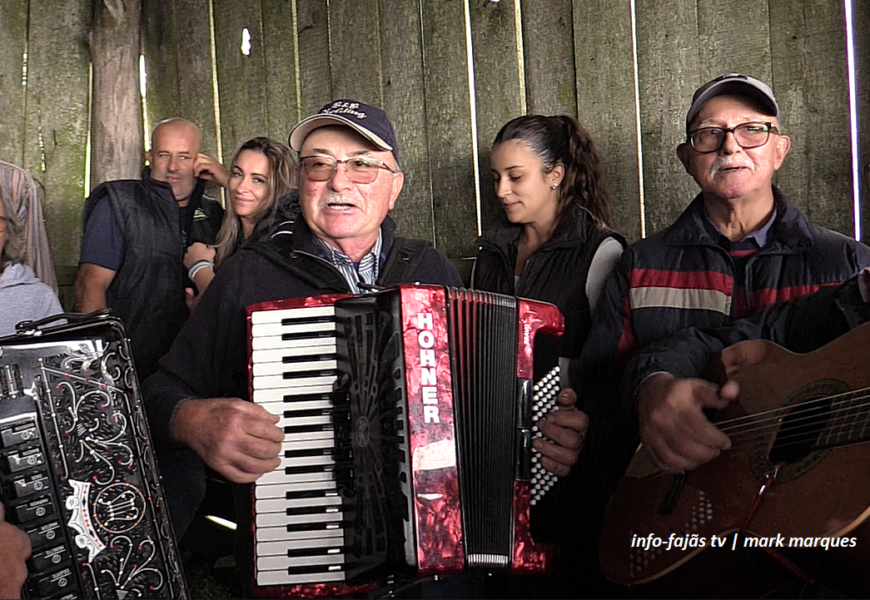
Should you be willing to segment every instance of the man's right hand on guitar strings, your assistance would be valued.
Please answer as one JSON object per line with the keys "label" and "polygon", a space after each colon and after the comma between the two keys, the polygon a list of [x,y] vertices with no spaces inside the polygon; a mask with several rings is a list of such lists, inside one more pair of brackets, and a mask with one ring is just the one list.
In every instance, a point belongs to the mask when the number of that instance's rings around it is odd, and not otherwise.
{"label": "man's right hand on guitar strings", "polygon": [[721,409],[737,397],[740,388],[736,382],[730,381],[721,387],[702,379],[678,379],[668,373],[655,373],[642,382],[637,391],[637,405],[641,442],[656,465],[667,472],[678,473],[694,469],[718,456],[720,452],[731,447],[730,439],[707,419],[703,411],[708,408]]}

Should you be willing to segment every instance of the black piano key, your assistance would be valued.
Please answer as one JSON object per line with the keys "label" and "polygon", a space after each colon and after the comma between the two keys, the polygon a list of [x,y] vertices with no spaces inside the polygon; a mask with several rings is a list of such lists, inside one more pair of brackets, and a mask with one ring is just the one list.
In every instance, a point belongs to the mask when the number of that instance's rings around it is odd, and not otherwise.
{"label": "black piano key", "polygon": [[28,421],[21,423],[17,423],[6,426],[0,430],[0,445],[7,448],[39,438],[39,431],[36,425],[33,421]]}
{"label": "black piano key", "polygon": [[40,596],[45,597],[50,596],[75,584],[75,580],[71,569],[66,568],[57,572],[40,578],[36,580],[36,586],[39,592]]}
{"label": "black piano key", "polygon": [[282,356],[282,364],[288,364],[305,362],[324,361],[335,361],[335,353],[318,353],[315,354],[286,355]]}
{"label": "black piano key", "polygon": [[35,493],[50,489],[50,485],[47,473],[42,471],[21,477],[12,481],[10,486],[12,495],[16,498],[22,498]]}
{"label": "black piano key", "polygon": [[54,506],[50,496],[44,496],[15,506],[10,509],[12,517],[17,524],[22,524],[49,516],[54,513]]}
{"label": "black piano key", "polygon": [[69,557],[69,553],[67,549],[64,545],[59,545],[46,550],[33,553],[28,561],[29,569],[33,572],[38,573],[57,566],[66,561]]}
{"label": "black piano key", "polygon": [[25,533],[30,537],[31,545],[34,550],[39,549],[62,540],[61,522],[57,521],[53,521],[46,524],[26,529]]}
{"label": "black piano key", "polygon": [[17,473],[33,467],[39,466],[45,463],[43,452],[40,447],[34,447],[30,448],[18,450],[9,453],[2,458],[2,464],[7,473]]}

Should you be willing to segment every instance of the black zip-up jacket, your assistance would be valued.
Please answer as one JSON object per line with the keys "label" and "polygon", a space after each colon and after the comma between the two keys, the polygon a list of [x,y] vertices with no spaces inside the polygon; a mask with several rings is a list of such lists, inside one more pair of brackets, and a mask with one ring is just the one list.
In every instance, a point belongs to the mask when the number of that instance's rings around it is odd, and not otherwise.
{"label": "black zip-up jacket", "polygon": [[[160,362],[158,371],[143,384],[143,393],[151,430],[157,446],[174,444],[170,434],[170,422],[177,407],[186,399],[221,397],[248,398],[246,307],[251,304],[271,300],[330,293],[351,293],[346,280],[332,264],[320,257],[312,233],[303,219],[296,219],[290,235],[282,234],[265,243],[266,249],[256,244],[243,246],[221,266],[192,315],[179,334],[168,353]],[[461,278],[452,263],[438,251],[427,245],[415,271],[403,281],[462,287]],[[381,261],[382,267],[394,246],[395,223],[388,217],[382,225],[383,240]],[[381,268],[378,284],[382,284],[385,273]]]}
{"label": "black zip-up jacket", "polygon": [[183,239],[179,218],[179,209],[170,185],[151,178],[149,166],[144,168],[141,180],[117,180],[104,183],[94,189],[84,204],[82,229],[99,202],[108,201],[125,243],[124,259],[106,293],[107,306],[121,318],[131,342],[136,369],[142,379],[156,370],[158,360],[166,353],[188,316],[184,287],[190,285],[182,260],[187,247],[194,242],[214,244],[224,211],[218,202],[203,195],[205,180],[199,180],[189,201],[185,228],[187,240]]}

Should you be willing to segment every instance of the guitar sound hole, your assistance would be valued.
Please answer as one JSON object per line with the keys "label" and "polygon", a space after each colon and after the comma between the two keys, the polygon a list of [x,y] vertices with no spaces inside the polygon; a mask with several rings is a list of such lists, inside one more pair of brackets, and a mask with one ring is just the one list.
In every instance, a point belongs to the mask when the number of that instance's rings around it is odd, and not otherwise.
{"label": "guitar sound hole", "polygon": [[811,452],[818,449],[817,445],[820,435],[826,426],[831,407],[830,399],[815,398],[802,403],[794,407],[784,418],[769,455],[770,462],[774,464],[784,463],[789,464],[798,462]]}

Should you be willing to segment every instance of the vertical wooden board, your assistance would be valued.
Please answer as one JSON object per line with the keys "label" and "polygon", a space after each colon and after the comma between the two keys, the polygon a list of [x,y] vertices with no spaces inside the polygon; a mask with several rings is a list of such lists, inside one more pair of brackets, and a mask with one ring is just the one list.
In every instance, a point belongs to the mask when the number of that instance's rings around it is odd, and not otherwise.
{"label": "vertical wooden board", "polygon": [[[265,99],[265,84],[266,77],[263,38],[259,0],[214,0],[213,9],[214,31],[216,46],[215,52],[219,97],[221,140],[226,161],[230,159],[238,147],[248,139],[266,133],[267,125]],[[248,54],[243,53],[243,42],[247,39],[250,43],[244,47]],[[246,29],[250,38],[243,37]]]}
{"label": "vertical wooden board", "polygon": [[476,251],[473,242],[478,233],[474,169],[472,157],[472,132],[464,4],[463,0],[423,0],[423,53],[427,124],[435,226],[435,246],[450,257],[471,256]]}
{"label": "vertical wooden board", "polygon": [[810,220],[848,235],[853,235],[853,205],[851,191],[851,172],[848,82],[845,48],[845,21],[843,3],[824,0],[806,0],[799,2],[784,0],[770,0],[772,64],[774,89],[783,117],[784,131],[790,135],[792,143],[791,151],[777,177],[777,183]]}
{"label": "vertical wooden board", "polygon": [[23,156],[25,89],[22,83],[25,50],[27,41],[27,24],[28,4],[27,0],[6,0],[0,4],[0,159],[17,165],[22,163]]}
{"label": "vertical wooden board", "polygon": [[687,174],[676,156],[675,148],[685,139],[685,118],[694,92],[704,81],[700,73],[696,4],[696,0],[653,0],[637,3],[637,35],[641,132],[644,186],[644,217],[647,236],[669,226],[699,192],[697,185]]}
{"label": "vertical wooden board", "polygon": [[490,166],[490,158],[492,141],[499,130],[506,122],[524,113],[523,85],[519,41],[521,37],[519,30],[515,3],[507,2],[470,3],[470,11],[475,87],[480,210],[481,229],[485,231],[504,220],[504,212],[495,194]]}
{"label": "vertical wooden board", "polygon": [[[176,25],[176,5],[180,0],[142,0],[142,42],[146,74],[146,94],[145,109],[146,121],[150,128],[163,119],[180,114],[181,104],[179,80],[179,67],[177,59],[177,48],[179,41],[179,35]],[[145,145],[150,147],[150,138]]]}
{"label": "vertical wooden board", "polygon": [[631,241],[638,239],[641,232],[639,159],[637,148],[637,116],[633,61],[631,15],[629,1],[594,0],[584,1],[576,0],[574,4],[573,17],[578,120],[591,134],[596,144],[602,163],[604,175],[612,200],[613,227],[621,232]]}
{"label": "vertical wooden board", "polygon": [[261,0],[261,4],[265,54],[266,78],[266,102],[267,124],[266,134],[272,138],[286,144],[290,129],[301,119],[297,86],[296,25],[294,10],[294,0]]}
{"label": "vertical wooden board", "polygon": [[859,163],[859,185],[862,232],[862,241],[870,241],[870,2],[853,2],[854,51],[857,83],[856,98],[859,138],[858,149]]}
{"label": "vertical wooden board", "polygon": [[83,203],[86,148],[88,128],[89,56],[85,41],[90,26],[91,0],[60,0],[56,2],[30,2],[28,70],[25,142],[23,165],[44,190],[43,206],[47,229],[56,266],[77,265],[80,247],[81,227],[81,210]]}
{"label": "vertical wooden board", "polygon": [[380,31],[383,74],[383,108],[393,124],[400,150],[399,157],[404,176],[404,188],[392,214],[398,225],[398,231],[404,236],[434,240],[432,185],[429,168],[428,129],[426,115],[427,98],[424,91],[421,9],[419,0],[395,3],[391,0],[380,0],[381,14],[390,16],[381,21]]}
{"label": "vertical wooden board", "polygon": [[143,115],[138,72],[141,47],[141,0],[94,0],[89,42],[92,82],[90,133],[90,179],[97,182],[119,179],[139,178],[143,160]]}
{"label": "vertical wooden board", "polygon": [[[334,97],[331,86],[329,46],[328,0],[296,0],[297,12],[298,66],[300,88],[300,105],[302,118],[314,114]],[[333,32],[333,35],[342,35],[342,32]]]}
{"label": "vertical wooden board", "polygon": [[[328,4],[330,74],[332,83],[331,87],[334,98],[353,99],[380,107],[383,95],[380,38],[377,34],[380,22],[378,4],[374,2],[361,3],[357,0],[331,0]],[[384,15],[387,20],[393,20],[393,16],[390,11]]]}
{"label": "vertical wooden board", "polygon": [[702,83],[726,73],[735,72],[755,77],[769,84],[771,75],[768,0],[728,0],[727,10],[723,10],[723,2],[719,0],[699,0],[697,4],[698,24],[699,66]]}
{"label": "vertical wooden board", "polygon": [[[215,111],[211,42],[211,31],[208,0],[174,0],[177,37],[175,48],[179,70],[179,76],[176,85],[179,97],[177,115],[196,123],[202,131],[202,150],[216,158],[218,153],[217,134],[217,121]],[[235,149],[223,147],[224,156]]]}
{"label": "vertical wooden board", "polygon": [[575,80],[572,0],[522,0],[521,5],[522,43],[525,77],[525,93],[527,113],[549,115],[567,114],[576,115],[576,105],[577,97]]}

